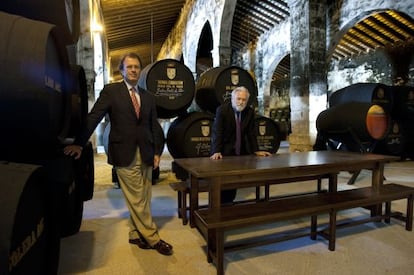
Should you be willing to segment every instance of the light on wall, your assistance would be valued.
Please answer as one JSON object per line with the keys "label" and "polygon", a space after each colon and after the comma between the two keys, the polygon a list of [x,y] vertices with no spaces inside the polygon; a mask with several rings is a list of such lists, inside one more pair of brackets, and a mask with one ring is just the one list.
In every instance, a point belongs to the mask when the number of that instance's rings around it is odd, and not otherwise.
{"label": "light on wall", "polygon": [[91,24],[91,28],[90,28],[92,33],[100,33],[104,31],[102,30],[104,30],[102,25],[96,22],[92,22]]}

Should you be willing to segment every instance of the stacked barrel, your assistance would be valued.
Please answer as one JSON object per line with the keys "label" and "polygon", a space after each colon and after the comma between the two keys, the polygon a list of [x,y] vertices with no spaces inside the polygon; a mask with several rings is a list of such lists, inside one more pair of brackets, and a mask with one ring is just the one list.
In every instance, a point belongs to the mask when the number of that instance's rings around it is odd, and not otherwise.
{"label": "stacked barrel", "polygon": [[37,1],[21,0],[15,1],[8,0],[0,2],[0,57],[2,65],[0,69],[0,197],[2,204],[0,248],[0,274],[57,274],[61,238],[77,233],[81,224],[84,201],[92,197],[93,179],[93,151],[91,146],[86,149],[81,161],[75,161],[62,153],[63,146],[68,143],[84,122],[87,110],[87,101],[85,76],[82,67],[69,63],[67,46],[77,42],[79,33],[79,0],[69,1],[43,0]]}
{"label": "stacked barrel", "polygon": [[338,90],[331,94],[329,98],[329,108],[319,114],[317,121],[318,134],[332,140],[343,144],[348,150],[355,151],[371,151],[377,153],[399,156],[403,158],[414,158],[414,148],[413,141],[414,133],[413,129],[414,115],[414,88],[406,86],[390,86],[379,83],[357,83]]}
{"label": "stacked barrel", "polygon": [[[213,68],[203,73],[195,84],[192,72],[182,63],[171,59],[164,59],[148,65],[143,70],[138,84],[152,93],[156,99],[158,117],[162,119],[174,119],[167,129],[166,144],[169,151],[174,158],[210,157],[211,135],[216,109],[221,104],[230,99],[232,90],[239,86],[245,86],[250,92],[251,96],[248,104],[254,107],[257,106],[257,87],[255,81],[248,71],[236,66],[227,66]],[[280,146],[281,136],[279,125],[274,121],[266,117],[257,116],[255,123],[255,130],[260,149],[275,153]],[[178,178],[185,180],[189,176],[173,164],[173,170]],[[193,111],[188,111],[194,102],[201,110]]]}

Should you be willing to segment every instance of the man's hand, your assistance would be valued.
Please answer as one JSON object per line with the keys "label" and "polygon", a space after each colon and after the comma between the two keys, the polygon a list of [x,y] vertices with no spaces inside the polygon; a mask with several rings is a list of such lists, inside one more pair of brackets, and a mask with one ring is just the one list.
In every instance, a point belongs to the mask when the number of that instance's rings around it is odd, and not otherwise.
{"label": "man's hand", "polygon": [[257,156],[271,156],[272,154],[270,152],[264,151],[256,151],[255,154]]}
{"label": "man's hand", "polygon": [[75,159],[79,159],[82,153],[82,147],[78,145],[69,145],[65,147],[63,151],[64,153],[65,154],[74,157]]}
{"label": "man's hand", "polygon": [[209,158],[214,160],[221,159],[222,159],[222,156],[220,152],[216,153],[215,153]]}

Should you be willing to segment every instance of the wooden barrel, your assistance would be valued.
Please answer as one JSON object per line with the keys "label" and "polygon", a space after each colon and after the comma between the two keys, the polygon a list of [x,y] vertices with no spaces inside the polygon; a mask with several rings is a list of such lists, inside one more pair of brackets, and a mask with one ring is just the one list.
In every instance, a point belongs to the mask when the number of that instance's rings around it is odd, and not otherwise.
{"label": "wooden barrel", "polygon": [[83,202],[80,184],[82,182],[76,180],[75,160],[71,157],[64,155],[48,160],[42,162],[44,168],[45,168],[47,175],[49,184],[48,188],[52,201],[53,215],[55,215],[56,224],[60,233],[60,237],[66,237],[78,233],[81,225],[83,210]]}
{"label": "wooden barrel", "polygon": [[267,117],[261,116],[257,116],[255,119],[255,131],[259,148],[259,150],[268,152],[272,153],[276,153],[279,149],[282,136],[278,123],[271,119]]}
{"label": "wooden barrel", "polygon": [[35,20],[42,21],[58,26],[63,36],[65,44],[69,45],[77,42],[80,34],[80,5],[79,0],[38,0],[34,1],[30,0],[4,0],[0,2],[0,10]]}
{"label": "wooden barrel", "polygon": [[390,128],[390,119],[388,115],[381,106],[369,103],[353,102],[352,102],[335,105],[335,106],[321,112],[318,116],[316,122],[316,126],[318,133],[322,135],[326,138],[330,138],[334,140],[342,142],[349,147],[354,147],[361,143],[368,143],[385,138]]}
{"label": "wooden barrel", "polygon": [[75,64],[71,64],[70,67],[71,69],[68,84],[68,90],[71,95],[71,111],[70,126],[68,132],[68,137],[75,137],[79,132],[82,128],[85,123],[88,112],[88,95],[86,75],[83,67]]}
{"label": "wooden barrel", "polygon": [[329,96],[329,106],[332,107],[342,103],[355,102],[370,103],[374,104],[379,105],[388,113],[390,113],[393,107],[394,100],[392,91],[390,90],[389,86],[379,83],[356,83],[336,91]]}
{"label": "wooden barrel", "polygon": [[0,12],[0,55],[3,66],[0,66],[0,132],[3,133],[0,138],[0,159],[12,160],[18,162],[30,162],[32,157],[38,158],[54,154],[60,140],[66,137],[69,129],[71,109],[71,94],[65,89],[69,68],[66,49],[62,43],[56,27],[50,24]]}
{"label": "wooden barrel", "polygon": [[94,164],[94,151],[92,143],[88,142],[84,147],[82,151],[81,157],[75,162],[75,184],[80,190],[81,201],[87,201],[93,199],[94,187],[94,171],[95,173]]}
{"label": "wooden barrel", "polygon": [[157,114],[159,118],[171,118],[179,116],[181,114],[186,113],[187,109],[191,104],[194,98],[195,82],[192,72],[183,64],[176,60],[170,59],[164,59],[148,65],[142,70],[138,84],[141,87],[151,92],[156,97]]}
{"label": "wooden barrel", "polygon": [[209,156],[210,154],[212,126],[214,121],[214,116],[204,112],[191,112],[176,118],[171,124],[167,133],[167,147],[171,155],[175,158],[200,157]]}
{"label": "wooden barrel", "polygon": [[227,66],[223,67],[219,67],[213,68],[201,74],[199,80],[197,81],[196,88],[195,100],[197,104],[203,111],[208,111],[215,115],[216,108],[227,100],[231,98],[231,91],[240,85],[245,87],[250,91],[249,105],[257,106],[257,96],[258,94],[256,82],[249,72],[237,66]]}
{"label": "wooden barrel", "polygon": [[2,203],[0,210],[1,221],[0,232],[0,274],[57,274],[57,270],[59,258],[60,238],[53,226],[55,222],[49,212],[51,208],[49,193],[47,191],[47,176],[42,166],[18,163],[3,162],[0,165],[0,195]]}
{"label": "wooden barrel", "polygon": [[408,86],[389,86],[393,94],[394,100],[394,105],[391,114],[394,119],[405,120],[410,120],[414,124],[414,87]]}
{"label": "wooden barrel", "polygon": [[404,156],[406,152],[405,151],[407,144],[408,140],[401,123],[395,120],[392,120],[390,130],[384,139],[378,141],[373,151],[375,153],[389,155],[400,156]]}

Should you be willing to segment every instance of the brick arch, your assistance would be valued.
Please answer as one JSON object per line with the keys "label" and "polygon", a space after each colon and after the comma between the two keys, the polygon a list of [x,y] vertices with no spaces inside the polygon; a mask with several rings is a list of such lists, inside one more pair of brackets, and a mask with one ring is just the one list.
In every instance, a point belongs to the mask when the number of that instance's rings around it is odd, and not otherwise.
{"label": "brick arch", "polygon": [[382,12],[388,10],[392,10],[396,12],[408,14],[407,15],[414,18],[414,5],[412,5],[411,1],[399,0],[377,0],[365,1],[343,0],[337,2],[337,6],[333,7],[334,13],[329,15],[332,21],[326,24],[331,26],[327,38],[328,38],[327,49],[327,60],[329,60],[333,51],[338,44],[343,35],[353,26],[358,22],[375,13]]}

